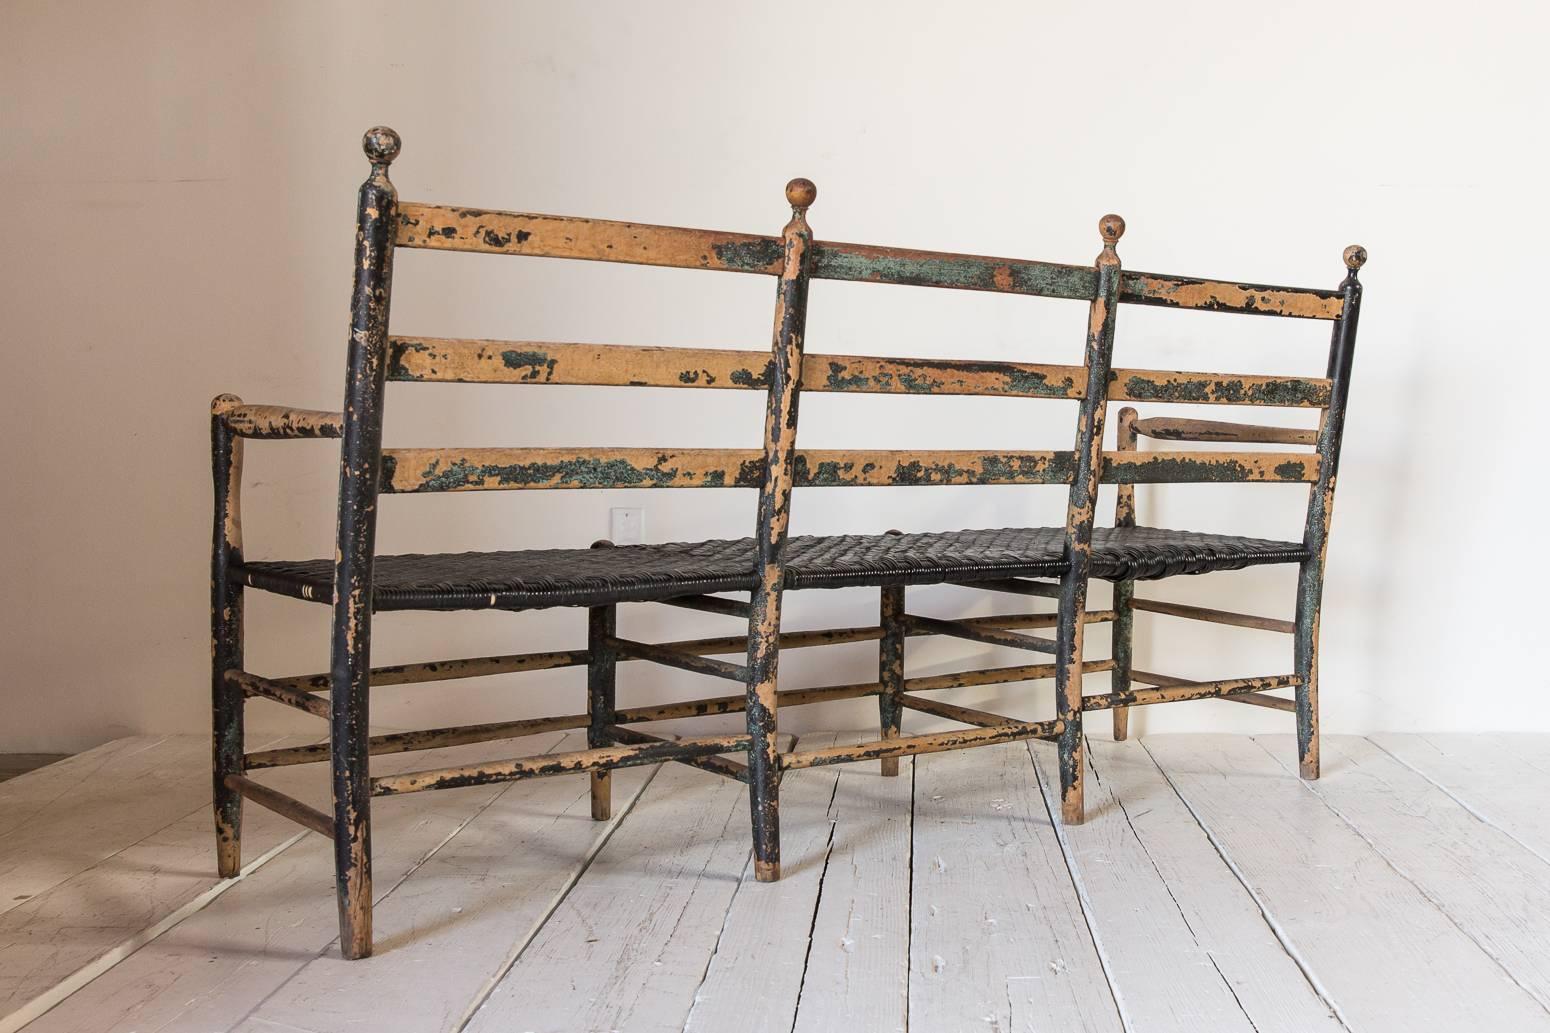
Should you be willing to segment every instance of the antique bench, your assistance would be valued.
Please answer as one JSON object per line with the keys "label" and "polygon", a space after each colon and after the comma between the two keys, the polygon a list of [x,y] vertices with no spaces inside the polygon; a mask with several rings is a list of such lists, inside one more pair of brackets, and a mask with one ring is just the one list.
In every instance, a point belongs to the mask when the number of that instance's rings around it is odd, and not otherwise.
{"label": "antique bench", "polygon": [[[1346,250],[1347,278],[1337,290],[1291,289],[1121,271],[1115,247],[1125,227],[1116,215],[1101,219],[1102,252],[1093,265],[1079,266],[814,241],[806,216],[817,189],[799,178],[785,188],[793,215],[779,236],[760,236],[400,202],[387,174],[401,141],[380,126],[364,136],[372,173],[361,188],[345,399],[341,413],[247,404],[223,394],[211,406],[215,505],[212,593],[215,813],[220,874],[238,874],[244,797],[333,839],[343,954],[354,959],[371,953],[371,798],[570,772],[589,772],[593,817],[610,817],[609,772],[618,767],[675,760],[748,784],[756,878],[779,878],[778,787],[783,770],[875,758],[892,775],[901,756],[1030,738],[1058,743],[1063,820],[1082,820],[1082,713],[1109,707],[1121,735],[1128,706],[1213,696],[1296,709],[1303,775],[1317,777],[1316,652],[1320,590],[1359,299],[1360,248]],[[400,247],[604,261],[768,275],[778,284],[770,352],[402,337],[388,334],[393,254]],[[385,381],[597,385],[758,390],[768,395],[763,447],[748,449],[594,448],[383,448],[383,399]],[[750,488],[758,494],[754,537],[723,541],[459,554],[375,556],[378,496],[448,491],[605,488]],[[1064,365],[803,354],[808,284],[823,278],[1081,300],[1090,310],[1082,364]],[[1233,622],[1265,620],[1136,599],[1134,581],[1278,563],[1300,564],[1293,672],[1271,677],[1192,683],[1131,670],[1130,635],[1136,609]],[[1077,401],[1071,451],[824,451],[796,449],[798,395],[810,391],[1009,396]],[[1297,378],[1110,368],[1117,310],[1124,303],[1326,320],[1335,328],[1327,377]],[[1069,486],[1064,526],[787,538],[793,488],[811,485],[941,485],[1052,484]],[[336,556],[331,560],[253,561],[242,552],[240,493],[243,440],[342,438]],[[556,606],[587,608],[586,648],[371,668],[373,610],[522,610]],[[586,668],[585,713],[372,736],[368,726],[371,688],[560,667]],[[1303,540],[1282,542],[1135,526],[1133,484],[1190,481],[1307,483],[1311,497]],[[324,604],[332,609],[331,667],[325,674],[272,678],[246,671],[243,660],[243,594],[249,587]],[[1121,415],[1118,450],[1101,449],[1109,400],[1294,406],[1322,411],[1320,430],[1298,432]],[[372,777],[370,756],[586,728],[586,750]],[[805,750],[776,745],[778,707],[877,696],[882,731],[875,741]],[[780,650],[859,641],[879,642],[879,679],[862,684],[776,689]],[[905,612],[906,585],[952,583],[1055,600],[1057,612],[941,620]],[[643,660],[738,683],[733,695],[630,709],[615,706],[617,664]],[[781,610],[786,589],[877,586],[881,617],[876,625],[782,633]],[[904,641],[921,635],[945,635],[1044,654],[1044,662],[906,679]],[[651,601],[746,620],[746,634],[655,644],[618,636],[617,606]],[[277,701],[329,721],[329,740],[317,745],[245,753],[242,721],[248,696]],[[1057,710],[1050,720],[1020,720],[949,703],[930,691],[1054,678]],[[250,777],[257,768],[328,760],[334,807],[325,814]],[[744,711],[746,732],[675,738],[640,731],[643,722]],[[1140,452],[1139,434],[1159,438],[1312,445],[1302,452]],[[1115,620],[1114,659],[1083,662],[1084,625]],[[1121,484],[1116,527],[1094,527],[1099,482]],[[966,726],[962,730],[902,735],[906,708]],[[1116,583],[1113,611],[1088,610],[1090,579]],[[1112,692],[1083,697],[1082,672],[1113,670]],[[1294,702],[1267,693],[1295,687]]]}

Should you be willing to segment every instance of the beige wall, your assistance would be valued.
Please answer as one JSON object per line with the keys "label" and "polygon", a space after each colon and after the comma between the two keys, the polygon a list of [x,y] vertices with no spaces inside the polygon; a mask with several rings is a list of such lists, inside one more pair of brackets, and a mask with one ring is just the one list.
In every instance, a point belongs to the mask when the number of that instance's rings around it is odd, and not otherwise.
{"label": "beige wall", "polygon": [[[202,731],[207,723],[208,398],[217,393],[333,409],[340,399],[360,131],[383,121],[406,141],[392,174],[406,198],[767,232],[783,224],[782,183],[805,174],[821,186],[811,219],[820,237],[1086,262],[1097,252],[1096,218],[1113,209],[1130,221],[1121,253],[1129,267],[1333,286],[1343,245],[1360,240],[1373,255],[1325,613],[1326,728],[1550,728],[1544,674],[1538,391],[1550,367],[1538,306],[1547,278],[1540,5],[1441,7],[1399,3],[1213,4],[756,4],[10,3],[0,8],[5,440],[2,750],[73,749],[131,731]],[[767,343],[773,297],[765,279],[415,253],[400,258],[393,324],[403,332],[745,347]],[[389,444],[754,444],[760,399],[743,395],[399,386],[389,391]],[[1077,362],[1084,311],[1078,304],[825,283],[814,287],[810,348]],[[385,499],[383,550],[582,545],[605,533],[610,505],[645,505],[651,541],[749,533],[748,493],[623,493]],[[807,446],[1067,447],[1070,413],[1059,406],[999,401],[811,397],[803,410]],[[1126,308],[1116,358],[1126,365],[1318,373],[1326,343],[1321,326]],[[1056,489],[901,490],[799,494],[797,532],[1058,522]],[[326,555],[331,548],[334,443],[255,444],[247,467],[250,556]],[[583,616],[565,613],[386,616],[379,621],[379,662],[578,644]],[[382,728],[473,721],[581,703],[576,671],[383,691],[373,717]],[[1287,488],[1208,487],[1144,492],[1144,521],[1295,536],[1301,501]],[[1283,640],[1150,618],[1140,658],[1180,674],[1262,673],[1287,667]],[[250,667],[273,674],[322,669],[326,616],[320,607],[261,597],[250,606]],[[1288,614],[1291,576],[1280,569],[1177,582],[1151,595]],[[1281,715],[1207,702],[1147,715],[1148,728],[1286,728]],[[790,655],[790,683],[864,679],[872,664],[866,647]],[[873,592],[801,594],[790,625],[870,619]],[[628,634],[736,631],[721,617],[629,612]],[[624,698],[723,688],[631,669]],[[915,593],[923,612],[989,611],[975,594],[945,588]],[[911,649],[912,669],[945,670],[975,647],[945,643]],[[261,731],[308,726],[256,703],[251,722]],[[832,720],[865,721],[860,703]]]}

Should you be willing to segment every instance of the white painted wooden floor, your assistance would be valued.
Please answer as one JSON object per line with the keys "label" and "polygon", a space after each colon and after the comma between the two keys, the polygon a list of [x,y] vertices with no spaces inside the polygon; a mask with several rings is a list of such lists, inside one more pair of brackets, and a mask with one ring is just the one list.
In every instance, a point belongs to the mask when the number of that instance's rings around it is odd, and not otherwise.
{"label": "white painted wooden floor", "polygon": [[[752,881],[743,787],[680,765],[616,773],[614,822],[591,822],[583,775],[377,801],[375,836],[377,958],[350,964],[338,959],[328,842],[249,804],[245,876],[227,884],[214,880],[204,740],[123,739],[0,785],[0,1031],[39,1033],[518,1031],[782,1031],[1313,1033],[1340,1031],[1550,1031],[1550,737],[1420,735],[1324,738],[1326,777],[1311,786],[1297,780],[1291,738],[1202,735],[1090,744],[1089,822],[1077,828],[1051,824],[1052,746],[1014,744],[918,758],[890,780],[868,765],[794,771],[782,789],[786,879],[773,886]],[[407,769],[491,754],[489,745],[378,759],[380,769]],[[322,806],[322,772],[292,767],[265,779]],[[572,744],[557,733],[512,748],[561,749]]]}

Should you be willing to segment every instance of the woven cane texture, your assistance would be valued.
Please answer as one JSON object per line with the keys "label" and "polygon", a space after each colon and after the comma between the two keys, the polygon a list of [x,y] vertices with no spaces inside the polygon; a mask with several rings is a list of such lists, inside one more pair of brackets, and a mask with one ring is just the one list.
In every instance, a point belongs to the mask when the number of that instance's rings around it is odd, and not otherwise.
{"label": "woven cane texture", "polygon": [[[755,583],[755,542],[747,539],[600,548],[382,556],[375,561],[375,609],[384,610],[522,609],[656,600],[697,593],[752,590]],[[926,584],[1021,576],[1059,576],[1068,566],[1063,557],[1064,527],[1046,527],[904,534],[793,537],[787,545],[787,589]],[[1240,568],[1257,564],[1299,562],[1308,554],[1300,544],[1194,532],[1139,527],[1094,529],[1093,576],[1109,580],[1151,579]],[[320,602],[332,602],[332,564],[326,560],[251,562],[238,569],[248,587]]]}

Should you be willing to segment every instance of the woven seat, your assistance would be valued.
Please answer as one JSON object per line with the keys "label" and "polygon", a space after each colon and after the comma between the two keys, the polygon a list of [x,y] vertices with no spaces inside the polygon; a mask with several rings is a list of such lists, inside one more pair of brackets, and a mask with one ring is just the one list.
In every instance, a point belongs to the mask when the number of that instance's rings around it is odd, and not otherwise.
{"label": "woven seat", "polygon": [[[752,538],[595,549],[566,549],[382,556],[375,561],[375,607],[379,610],[512,609],[656,600],[697,593],[752,590],[755,582],[755,546]],[[788,544],[787,589],[941,583],[1019,576],[1057,576],[1067,568],[1062,555],[1064,528],[1047,527],[909,534],[793,537]],[[1251,565],[1303,561],[1308,553],[1300,544],[1157,528],[1094,528],[1093,575],[1111,580],[1149,579],[1240,568]],[[309,600],[331,603],[333,568],[329,560],[248,562],[241,572],[247,586]]]}

